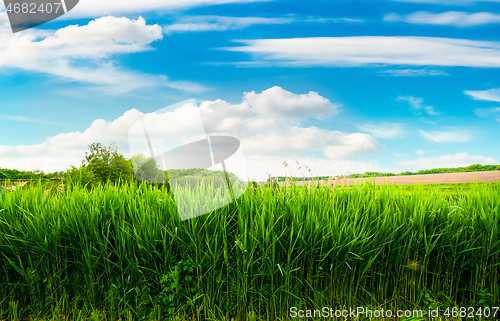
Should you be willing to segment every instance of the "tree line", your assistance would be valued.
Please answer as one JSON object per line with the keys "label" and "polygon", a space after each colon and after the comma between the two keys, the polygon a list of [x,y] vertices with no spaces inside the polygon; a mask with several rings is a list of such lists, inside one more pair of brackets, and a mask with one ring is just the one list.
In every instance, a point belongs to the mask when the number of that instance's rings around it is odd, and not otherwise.
{"label": "tree line", "polygon": [[[8,169],[0,168],[0,180],[4,181],[9,180],[39,180],[43,181],[50,180],[57,180],[65,184],[69,183],[78,184],[92,188],[98,185],[107,183],[128,182],[144,182],[159,185],[167,184],[169,187],[168,180],[176,180],[183,183],[193,183],[203,178],[210,178],[218,184],[221,184],[228,178],[232,180],[237,179],[236,175],[230,173],[226,176],[223,171],[213,171],[206,169],[191,169],[163,171],[159,169],[154,159],[140,154],[127,158],[118,152],[117,146],[113,143],[108,146],[105,146],[98,142],[88,145],[88,149],[85,153],[85,157],[79,166],[72,165],[67,171],[63,171],[46,174],[42,171],[21,171],[14,169]],[[159,179],[163,176],[166,179]],[[166,183],[157,183],[162,181]]]}
{"label": "tree line", "polygon": [[[468,172],[489,171],[500,171],[500,165],[487,165],[475,164],[468,166],[464,167],[450,168],[439,168],[426,170],[422,170],[415,172],[408,171],[396,174],[394,173],[372,172],[366,172],[362,174],[351,174],[343,177],[349,179],[359,178],[382,177],[395,176],[418,175],[431,174],[454,173]],[[276,181],[283,182],[287,179],[311,181],[312,180],[326,180],[330,179],[330,176],[306,177],[300,178],[295,177],[289,178],[291,177],[278,176]]]}

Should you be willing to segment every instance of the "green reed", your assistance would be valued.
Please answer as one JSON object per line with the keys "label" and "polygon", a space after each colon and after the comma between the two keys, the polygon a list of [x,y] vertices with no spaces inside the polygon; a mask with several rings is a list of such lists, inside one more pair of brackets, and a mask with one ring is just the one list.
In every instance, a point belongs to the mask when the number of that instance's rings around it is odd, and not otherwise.
{"label": "green reed", "polygon": [[498,306],[500,290],[498,285],[500,257],[500,184],[477,183],[445,192],[437,186],[415,185],[411,187],[363,185],[339,187],[324,186],[265,188],[249,187],[244,195],[235,202],[211,213],[180,222],[173,196],[166,190],[149,185],[121,184],[108,184],[91,190],[68,184],[61,193],[53,189],[46,196],[45,187],[35,185],[0,195],[0,320],[14,319],[113,320],[288,320],[291,307],[310,309],[353,307],[360,306],[392,310],[452,306]]}

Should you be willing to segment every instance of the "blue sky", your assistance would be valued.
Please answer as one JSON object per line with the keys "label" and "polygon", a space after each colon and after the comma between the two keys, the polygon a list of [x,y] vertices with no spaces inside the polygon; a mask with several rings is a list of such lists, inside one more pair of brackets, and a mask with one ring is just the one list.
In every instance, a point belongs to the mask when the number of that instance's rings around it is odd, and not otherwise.
{"label": "blue sky", "polygon": [[134,109],[146,114],[194,97],[201,109],[207,133],[230,134],[241,139],[249,174],[253,180],[284,173],[283,162],[298,160],[319,175],[337,175],[372,170],[397,172],[475,164],[500,164],[500,151],[497,140],[500,123],[500,1],[447,0],[365,1],[284,1],[192,0],[109,1],[83,0],[67,15],[34,29],[12,34],[4,8],[0,10],[0,167],[50,171],[63,170],[80,162],[87,145],[94,141],[117,142],[123,154],[129,153],[126,135]]}

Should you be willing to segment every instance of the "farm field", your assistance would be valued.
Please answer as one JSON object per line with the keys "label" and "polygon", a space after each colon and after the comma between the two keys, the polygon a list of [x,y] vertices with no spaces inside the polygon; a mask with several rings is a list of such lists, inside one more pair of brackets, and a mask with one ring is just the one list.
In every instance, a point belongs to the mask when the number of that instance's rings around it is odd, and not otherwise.
{"label": "farm field", "polygon": [[[410,175],[402,176],[393,176],[364,178],[351,178],[339,179],[328,182],[329,181],[321,180],[321,184],[346,185],[352,185],[361,184],[367,182],[372,182],[378,185],[384,184],[395,185],[429,184],[451,184],[460,183],[483,182],[500,182],[500,171],[481,171],[479,172],[445,173],[441,174]],[[313,184],[311,181],[301,182],[299,178],[296,183],[298,185]],[[284,181],[278,184],[284,185]],[[264,184],[264,182],[260,182],[259,184]]]}
{"label": "farm field", "polygon": [[[447,307],[498,307],[500,296],[499,278],[500,250],[500,182],[436,185],[379,185],[368,183],[358,186],[283,186],[276,188],[251,185],[245,194],[234,203],[211,213],[180,222],[172,195],[166,191],[144,184],[108,184],[91,189],[68,185],[62,193],[53,190],[45,196],[45,187],[33,185],[0,195],[0,320],[292,320],[290,309],[352,308],[363,307],[396,311],[405,309],[426,311],[438,308],[443,314]],[[456,316],[440,314],[440,320],[461,320]],[[373,318],[359,316],[351,320],[368,320]],[[425,319],[408,317],[397,320],[421,320]],[[475,319],[494,319],[490,314]]]}

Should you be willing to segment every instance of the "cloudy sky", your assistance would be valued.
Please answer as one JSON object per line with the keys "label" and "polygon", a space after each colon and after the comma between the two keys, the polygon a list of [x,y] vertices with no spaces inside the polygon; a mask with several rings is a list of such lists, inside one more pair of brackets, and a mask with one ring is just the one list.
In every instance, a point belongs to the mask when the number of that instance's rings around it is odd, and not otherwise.
{"label": "cloudy sky", "polygon": [[[87,146],[94,142],[117,143],[121,153],[130,156],[128,132],[136,121],[168,106],[191,99],[196,100],[206,133],[230,135],[240,139],[250,179],[285,174],[284,161],[294,165],[297,160],[303,167],[290,166],[292,174],[302,176],[307,164],[314,175],[333,175],[374,171],[402,172],[441,167],[467,166],[473,164],[500,164],[499,132],[500,120],[500,0],[293,0],[143,0],[82,0],[73,10],[56,20],[33,29],[13,34],[2,2],[0,12],[0,167],[27,170],[59,171],[80,163]],[[178,128],[188,128],[192,122],[176,122]],[[182,103],[171,110],[183,111]]]}

